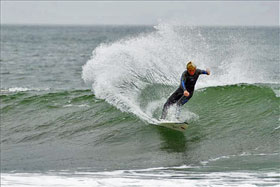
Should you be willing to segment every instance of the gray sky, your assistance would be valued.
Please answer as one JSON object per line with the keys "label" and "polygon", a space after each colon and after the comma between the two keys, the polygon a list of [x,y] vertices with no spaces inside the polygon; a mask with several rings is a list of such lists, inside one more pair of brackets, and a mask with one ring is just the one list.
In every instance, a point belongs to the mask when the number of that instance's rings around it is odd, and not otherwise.
{"label": "gray sky", "polygon": [[238,1],[196,1],[178,2],[154,1],[150,2],[136,1],[125,1],[119,2],[109,1],[106,2],[88,1],[6,1],[1,1],[1,24],[88,24],[150,24],[155,25],[160,21],[178,21],[181,23],[192,25],[275,25],[279,25],[279,1],[248,1],[244,2]]}

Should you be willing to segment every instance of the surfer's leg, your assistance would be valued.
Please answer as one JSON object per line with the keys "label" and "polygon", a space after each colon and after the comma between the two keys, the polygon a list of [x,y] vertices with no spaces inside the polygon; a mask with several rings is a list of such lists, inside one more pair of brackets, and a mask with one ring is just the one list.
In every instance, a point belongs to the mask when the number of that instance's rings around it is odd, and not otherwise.
{"label": "surfer's leg", "polygon": [[194,94],[191,93],[188,97],[184,96],[183,96],[177,101],[176,106],[176,117],[178,120],[180,115],[181,109],[181,107],[186,103],[187,103],[192,96]]}
{"label": "surfer's leg", "polygon": [[176,105],[178,106],[176,106],[176,111],[175,116],[178,121],[179,119],[179,118],[181,111],[181,106]]}
{"label": "surfer's leg", "polygon": [[164,106],[162,112],[161,119],[165,119],[167,115],[168,111],[169,108],[171,104],[167,102],[164,104]]}
{"label": "surfer's leg", "polygon": [[187,97],[183,95],[177,102],[178,103],[176,103],[178,107],[181,107],[182,106],[189,101],[193,94],[194,93],[189,93],[191,94]]}
{"label": "surfer's leg", "polygon": [[182,89],[181,90],[180,88],[176,90],[168,99],[164,105],[162,112],[161,119],[165,119],[168,113],[168,108],[169,110],[170,106],[176,103],[177,103],[177,101],[181,98],[183,94]]}
{"label": "surfer's leg", "polygon": [[172,97],[169,97],[169,98],[164,105],[162,112],[161,119],[165,119],[167,115],[168,111],[168,109],[169,109],[171,105],[175,104],[176,102],[174,98],[175,97],[170,96]]}
{"label": "surfer's leg", "polygon": [[188,100],[186,96],[183,96],[177,101],[176,106],[176,112],[175,116],[176,114],[176,119],[179,120],[180,112],[181,112],[181,108],[184,104],[188,102]]}
{"label": "surfer's leg", "polygon": [[181,107],[182,106],[189,101],[188,97],[184,96],[182,96],[178,101],[177,103],[176,103],[178,107]]}

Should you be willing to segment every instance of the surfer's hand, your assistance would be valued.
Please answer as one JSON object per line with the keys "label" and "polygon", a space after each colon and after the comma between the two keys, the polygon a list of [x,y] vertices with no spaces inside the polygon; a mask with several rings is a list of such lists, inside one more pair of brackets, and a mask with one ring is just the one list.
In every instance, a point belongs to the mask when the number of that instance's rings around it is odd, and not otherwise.
{"label": "surfer's hand", "polygon": [[210,69],[208,68],[206,69],[207,75],[210,75]]}
{"label": "surfer's hand", "polygon": [[188,90],[184,91],[184,96],[188,97],[189,96],[189,92],[187,91]]}

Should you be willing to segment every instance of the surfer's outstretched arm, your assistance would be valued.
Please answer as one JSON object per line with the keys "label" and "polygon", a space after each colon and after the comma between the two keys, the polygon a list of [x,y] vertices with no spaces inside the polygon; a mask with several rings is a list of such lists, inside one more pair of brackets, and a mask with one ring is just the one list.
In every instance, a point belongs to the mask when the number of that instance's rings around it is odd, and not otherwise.
{"label": "surfer's outstretched arm", "polygon": [[201,74],[205,74],[210,75],[210,69],[208,68],[205,70],[201,70]]}

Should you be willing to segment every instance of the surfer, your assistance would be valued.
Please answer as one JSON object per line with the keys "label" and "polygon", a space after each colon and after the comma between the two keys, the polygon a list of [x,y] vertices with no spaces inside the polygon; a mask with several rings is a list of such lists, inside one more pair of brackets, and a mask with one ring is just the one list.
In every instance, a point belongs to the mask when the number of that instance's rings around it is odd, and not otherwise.
{"label": "surfer", "polygon": [[[193,94],[196,82],[200,74],[205,74],[210,75],[210,70],[208,69],[204,70],[196,69],[196,65],[191,61],[187,63],[186,69],[183,73],[181,77],[180,84],[179,88],[170,96],[164,105],[162,113],[161,119],[165,119],[167,115],[169,107],[174,104],[176,104],[178,110],[182,106],[189,101]],[[177,116],[178,114],[179,113],[177,109]]]}

